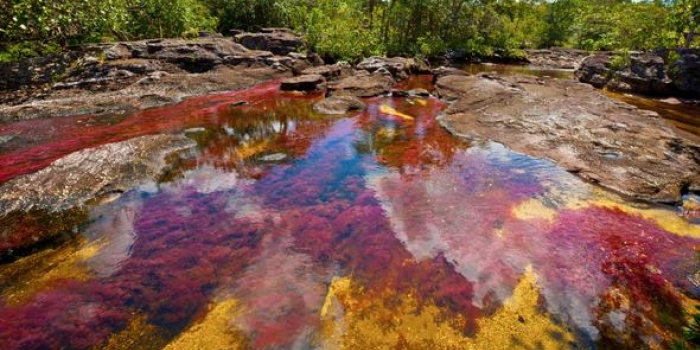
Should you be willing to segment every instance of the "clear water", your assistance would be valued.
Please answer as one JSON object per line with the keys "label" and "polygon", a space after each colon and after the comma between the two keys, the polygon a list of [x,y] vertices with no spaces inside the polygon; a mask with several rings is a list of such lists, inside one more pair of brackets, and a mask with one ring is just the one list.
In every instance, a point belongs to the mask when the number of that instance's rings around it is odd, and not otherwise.
{"label": "clear water", "polygon": [[[0,124],[0,133],[16,136],[0,150],[0,182],[40,169],[61,156],[85,148],[147,134],[184,132],[198,143],[197,148],[171,159],[172,170],[159,179],[89,208],[89,220],[77,226],[78,234],[70,242],[0,266],[0,349],[69,348],[129,348],[208,349],[231,348],[409,348],[413,349],[454,348],[494,349],[515,348],[631,348],[666,347],[681,335],[686,310],[697,303],[700,227],[687,222],[672,209],[631,202],[583,182],[549,162],[514,153],[496,143],[469,144],[453,138],[434,121],[446,104],[433,98],[372,97],[363,113],[332,117],[315,114],[310,106],[322,96],[281,93],[273,82],[242,91],[191,99],[181,104],[111,119],[78,117]],[[50,221],[27,226],[42,231]],[[248,101],[249,105],[232,107],[237,101]]]}

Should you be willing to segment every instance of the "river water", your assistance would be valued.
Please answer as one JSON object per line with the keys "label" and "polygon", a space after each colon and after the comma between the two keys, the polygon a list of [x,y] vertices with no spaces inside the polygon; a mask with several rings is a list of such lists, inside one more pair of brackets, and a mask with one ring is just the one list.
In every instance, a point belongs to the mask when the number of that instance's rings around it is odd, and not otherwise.
{"label": "river water", "polygon": [[[318,115],[311,106],[323,96],[282,93],[275,81],[241,91],[189,99],[179,105],[142,111],[126,117],[99,119],[83,116],[0,124],[0,132],[26,139],[20,146],[0,149],[0,182],[40,169],[62,156],[86,148],[148,134],[183,133],[197,142],[197,148],[168,159],[173,168],[160,179],[89,207],[89,220],[75,228],[75,237],[66,243],[0,266],[0,348],[217,349],[239,348],[460,349],[664,348],[681,336],[686,311],[691,311],[700,296],[698,249],[700,226],[684,220],[677,209],[636,202],[584,182],[550,162],[515,153],[496,143],[466,143],[451,136],[434,121],[446,104],[432,97],[379,97],[368,99],[365,112],[336,116]],[[403,87],[426,86],[426,79],[416,78]]]}

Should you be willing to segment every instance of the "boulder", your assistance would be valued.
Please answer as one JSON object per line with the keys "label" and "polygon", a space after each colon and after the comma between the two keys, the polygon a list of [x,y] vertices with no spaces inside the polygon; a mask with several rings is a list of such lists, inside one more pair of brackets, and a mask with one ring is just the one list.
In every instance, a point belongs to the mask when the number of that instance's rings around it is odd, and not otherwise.
{"label": "boulder", "polygon": [[682,94],[698,98],[700,98],[700,49],[678,49],[679,59],[674,62],[669,72],[670,75],[677,90]]}
{"label": "boulder", "polygon": [[396,82],[391,76],[379,74],[368,74],[364,75],[356,75],[345,78],[334,84],[328,86],[333,95],[348,95],[358,97],[370,97],[389,93]]}
{"label": "boulder", "polygon": [[610,79],[611,59],[610,54],[600,54],[587,57],[575,72],[575,77],[581,82],[590,84],[598,88],[602,88],[605,87]]}
{"label": "boulder", "polygon": [[435,83],[439,78],[452,75],[458,75],[465,76],[469,74],[466,71],[451,67],[441,66],[437,68],[432,70],[431,72],[433,76],[433,83]]}
{"label": "boulder", "polygon": [[[605,87],[611,90],[625,92],[630,92],[651,95],[670,95],[675,92],[677,85],[669,76],[669,72],[664,58],[668,54],[660,51],[641,53],[632,53],[627,63],[619,67],[613,65],[613,53],[603,53],[586,58],[575,73],[579,81],[587,83],[599,88]],[[684,72],[675,76],[677,80],[685,82],[684,77],[693,77],[693,72]],[[679,64],[684,65],[685,61]]]}
{"label": "boulder", "polygon": [[382,70],[387,71],[396,79],[399,80],[406,78],[411,73],[425,73],[430,72],[428,64],[425,61],[400,57],[394,57],[390,58],[384,57],[371,57],[365,59],[358,64],[357,64],[356,68],[360,70],[365,70],[371,73]]}
{"label": "boulder", "polygon": [[565,169],[585,179],[622,193],[641,199],[665,203],[679,203],[683,192],[700,190],[700,147],[691,140],[684,139],[656,113],[642,110],[622,102],[612,100],[588,85],[567,80],[538,78],[530,76],[496,76],[482,74],[474,76],[449,76],[438,79],[436,90],[439,95],[454,101],[439,121],[455,135],[474,140],[492,140],[503,144],[515,151],[552,160]]}
{"label": "boulder", "polygon": [[311,91],[320,89],[324,87],[326,81],[324,77],[320,75],[316,74],[309,74],[282,80],[281,85],[281,90],[286,91]]}
{"label": "boulder", "polygon": [[342,67],[338,65],[323,65],[306,69],[301,72],[304,75],[315,74],[324,76],[327,79],[337,78],[341,76],[342,72]]}
{"label": "boulder", "polygon": [[320,101],[315,104],[313,108],[318,113],[330,115],[340,115],[345,114],[351,111],[365,110],[366,106],[361,100],[353,96],[344,96],[333,96]]}

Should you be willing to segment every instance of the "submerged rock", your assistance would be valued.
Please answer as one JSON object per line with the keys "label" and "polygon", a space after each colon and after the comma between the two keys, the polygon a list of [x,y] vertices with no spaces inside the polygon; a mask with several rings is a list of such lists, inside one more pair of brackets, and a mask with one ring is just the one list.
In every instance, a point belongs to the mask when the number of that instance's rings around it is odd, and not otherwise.
{"label": "submerged rock", "polygon": [[366,106],[361,100],[353,96],[332,96],[316,103],[313,108],[318,113],[330,115],[341,115],[353,111],[364,110]]}
{"label": "submerged rock", "polygon": [[440,96],[454,100],[441,119],[441,123],[456,135],[471,139],[489,139],[502,143],[516,151],[538,157],[549,158],[567,170],[602,186],[642,199],[668,203],[679,203],[683,189],[700,190],[700,146],[679,137],[668,124],[655,113],[641,110],[625,103],[614,101],[587,85],[566,80],[546,79],[518,75],[506,77],[483,75],[473,76],[449,76],[438,79],[437,90]]}

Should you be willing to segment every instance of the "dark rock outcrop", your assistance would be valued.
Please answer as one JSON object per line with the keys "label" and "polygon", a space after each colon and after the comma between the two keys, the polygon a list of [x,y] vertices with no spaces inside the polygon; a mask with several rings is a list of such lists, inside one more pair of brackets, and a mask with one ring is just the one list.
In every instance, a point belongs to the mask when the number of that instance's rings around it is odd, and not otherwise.
{"label": "dark rock outcrop", "polygon": [[691,50],[689,49],[678,49],[679,59],[674,62],[669,70],[669,75],[679,93],[700,98],[700,49]]}
{"label": "dark rock outcrop", "polygon": [[235,41],[247,48],[253,50],[258,50],[269,51],[277,55],[286,55],[292,52],[298,51],[304,47],[304,43],[302,38],[285,29],[275,28],[269,28],[259,33],[243,33],[235,36]]}
{"label": "dark rock outcrop", "polygon": [[700,146],[677,135],[668,124],[654,112],[644,111],[622,102],[613,101],[588,85],[565,80],[539,78],[528,76],[495,76],[483,74],[475,76],[446,76],[438,80],[436,89],[440,96],[454,100],[440,122],[456,135],[474,140],[487,139],[499,142],[518,152],[551,159],[567,170],[602,186],[642,199],[666,203],[679,203],[683,192],[700,190]]}
{"label": "dark rock outcrop", "polygon": [[351,111],[355,111],[364,110],[366,106],[360,99],[352,96],[344,96],[332,96],[316,103],[313,108],[318,113],[330,115],[340,115],[345,114]]}
{"label": "dark rock outcrop", "polygon": [[700,97],[700,55],[697,50],[686,50],[678,49],[679,59],[671,63],[667,62],[668,53],[662,50],[642,53],[632,53],[627,62],[621,65],[612,63],[615,57],[613,53],[603,53],[588,57],[581,64],[575,74],[579,81],[601,88],[605,87],[613,91],[630,92],[651,95],[659,95],[663,96],[676,95],[695,97]]}

